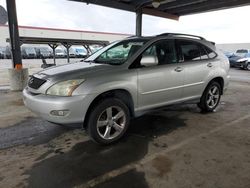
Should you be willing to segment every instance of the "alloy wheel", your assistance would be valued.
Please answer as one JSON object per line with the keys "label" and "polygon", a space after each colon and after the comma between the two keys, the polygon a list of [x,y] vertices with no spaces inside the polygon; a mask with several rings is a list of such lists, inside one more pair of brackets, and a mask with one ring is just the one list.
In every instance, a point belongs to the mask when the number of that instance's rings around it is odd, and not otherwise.
{"label": "alloy wheel", "polygon": [[97,131],[99,135],[100,136],[104,139],[108,140],[113,139],[120,135],[124,129],[125,127],[126,121],[126,117],[125,113],[122,108],[121,108],[118,106],[113,106],[109,107],[102,112],[98,118],[97,123]]}
{"label": "alloy wheel", "polygon": [[220,96],[220,92],[218,87],[214,85],[214,86],[210,88],[208,93],[206,103],[207,101],[207,106],[212,109],[213,108],[218,104]]}

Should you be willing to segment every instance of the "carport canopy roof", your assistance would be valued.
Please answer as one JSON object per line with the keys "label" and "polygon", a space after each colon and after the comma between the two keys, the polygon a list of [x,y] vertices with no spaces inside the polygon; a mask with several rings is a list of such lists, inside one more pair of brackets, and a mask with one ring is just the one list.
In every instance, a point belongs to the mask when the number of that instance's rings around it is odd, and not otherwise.
{"label": "carport canopy roof", "polygon": [[[84,40],[74,39],[56,38],[49,38],[31,37],[22,37],[21,35],[20,39],[20,43],[23,44],[54,44],[77,45],[105,45],[109,44],[109,41],[93,40]],[[10,42],[10,39],[8,38],[7,37],[6,42]]]}
{"label": "carport canopy roof", "polygon": [[[206,12],[211,11],[225,9],[242,6],[250,5],[250,0],[152,0],[97,0],[69,0],[72,1],[83,2],[89,4],[93,4],[97,5],[104,6],[111,8],[119,9],[133,12],[137,12],[140,8],[144,14],[166,18],[177,20],[179,19],[179,16],[181,16],[193,14]],[[158,2],[159,7],[153,7],[152,2]]]}

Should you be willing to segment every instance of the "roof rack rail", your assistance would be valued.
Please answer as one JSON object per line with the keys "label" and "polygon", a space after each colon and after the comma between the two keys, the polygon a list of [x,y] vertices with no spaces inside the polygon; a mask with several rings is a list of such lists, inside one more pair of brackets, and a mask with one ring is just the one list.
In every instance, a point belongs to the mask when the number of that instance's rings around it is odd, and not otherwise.
{"label": "roof rack rail", "polygon": [[163,33],[159,35],[156,36],[186,36],[200,39],[201,40],[206,40],[206,39],[200,36],[193,35],[189,34],[177,33]]}

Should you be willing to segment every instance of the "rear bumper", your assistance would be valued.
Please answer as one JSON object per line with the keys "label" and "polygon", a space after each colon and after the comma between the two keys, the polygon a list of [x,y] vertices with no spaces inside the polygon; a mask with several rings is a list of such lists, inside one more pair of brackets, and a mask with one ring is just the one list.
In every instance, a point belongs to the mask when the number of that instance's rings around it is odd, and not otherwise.
{"label": "rear bumper", "polygon": [[[67,97],[55,96],[50,96],[42,94],[36,95],[31,94],[27,89],[23,89],[23,99],[25,106],[35,113],[48,121],[60,124],[81,123],[83,123],[88,108],[93,99],[92,95],[84,95]],[[53,115],[53,113],[51,113],[56,111],[64,111],[67,113],[64,115],[59,116],[57,115]]]}

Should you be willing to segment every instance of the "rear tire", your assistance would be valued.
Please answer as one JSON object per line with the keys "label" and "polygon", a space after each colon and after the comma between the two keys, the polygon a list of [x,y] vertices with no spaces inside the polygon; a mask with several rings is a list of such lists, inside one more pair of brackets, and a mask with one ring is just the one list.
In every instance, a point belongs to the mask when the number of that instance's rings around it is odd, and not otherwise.
{"label": "rear tire", "polygon": [[217,107],[220,101],[221,96],[222,92],[221,86],[218,82],[214,81],[208,85],[203,93],[202,97],[200,98],[200,102],[198,103],[198,107],[204,112],[213,112]]}
{"label": "rear tire", "polygon": [[90,113],[88,120],[87,129],[88,133],[93,141],[103,145],[107,145],[115,142],[119,140],[125,133],[126,132],[130,122],[130,116],[128,107],[120,100],[116,98],[108,98],[102,100],[95,105]]}

